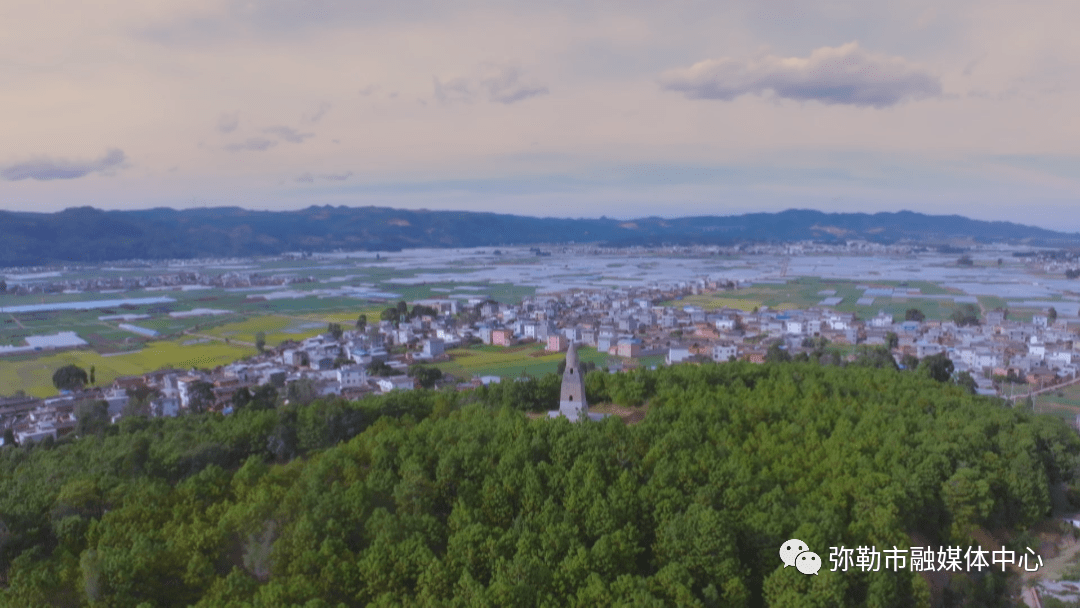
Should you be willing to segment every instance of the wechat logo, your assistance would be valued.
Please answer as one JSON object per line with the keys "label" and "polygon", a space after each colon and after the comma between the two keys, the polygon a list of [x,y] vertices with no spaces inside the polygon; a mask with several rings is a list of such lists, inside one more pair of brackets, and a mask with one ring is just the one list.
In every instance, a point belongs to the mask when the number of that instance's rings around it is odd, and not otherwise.
{"label": "wechat logo", "polygon": [[799,539],[792,539],[785,542],[781,547],[779,553],[785,568],[789,566],[795,566],[799,572],[808,575],[817,575],[822,565],[821,559],[819,555],[809,550],[807,545]]}

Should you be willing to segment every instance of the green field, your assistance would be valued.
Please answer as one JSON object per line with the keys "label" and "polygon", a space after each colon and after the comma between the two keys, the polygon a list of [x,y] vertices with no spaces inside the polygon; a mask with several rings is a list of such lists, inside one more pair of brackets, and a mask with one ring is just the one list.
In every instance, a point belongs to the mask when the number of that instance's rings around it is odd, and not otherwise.
{"label": "green field", "polygon": [[[859,285],[894,288],[901,286],[901,282],[889,281],[848,281],[800,277],[783,284],[760,284],[730,291],[687,296],[680,300],[662,302],[663,305],[677,307],[693,305],[709,310],[727,307],[748,311],[756,307],[767,306],[774,310],[804,309],[816,306],[827,296],[819,295],[822,290],[835,290],[835,296],[844,298],[841,303],[830,308],[842,312],[852,312],[862,319],[868,319],[882,311],[902,321],[907,308],[919,308],[928,319],[937,320],[948,319],[957,307],[952,301],[914,297],[896,297],[882,296],[876,297],[873,305],[861,306],[855,303],[864,294]],[[902,286],[917,288],[925,295],[950,295],[949,291],[936,284],[918,281],[909,281]],[[978,301],[984,311],[1007,306],[1004,299],[991,296],[979,296]]]}
{"label": "green field", "polygon": [[[446,373],[467,381],[475,375],[486,376],[516,377],[526,373],[535,377],[556,372],[558,366],[565,358],[565,353],[561,352],[557,353],[545,354],[544,345],[539,343],[534,343],[509,347],[491,346],[477,346],[447,351],[452,360],[433,365]],[[591,361],[602,367],[611,356],[605,353],[598,353],[594,348],[584,347],[578,351],[580,361]]]}
{"label": "green field", "polygon": [[[1052,415],[1061,418],[1067,423],[1071,425],[1075,422],[1077,416],[1080,412],[1080,385],[1072,385],[1041,394],[1034,397],[1035,407],[1035,412]],[[1026,386],[1017,387],[1017,391],[1027,390]],[[1022,407],[1023,401],[1022,399],[1017,402]]]}

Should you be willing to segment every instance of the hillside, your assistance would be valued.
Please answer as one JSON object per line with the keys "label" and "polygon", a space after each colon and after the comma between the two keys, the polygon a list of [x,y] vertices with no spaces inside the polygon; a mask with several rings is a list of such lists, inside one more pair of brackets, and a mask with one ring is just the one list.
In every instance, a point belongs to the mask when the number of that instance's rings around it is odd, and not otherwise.
{"label": "hillside", "polygon": [[886,244],[901,241],[935,244],[956,240],[1021,243],[1033,245],[1064,246],[1080,244],[1080,234],[1068,234],[1006,222],[987,222],[956,216],[934,216],[911,212],[864,214],[798,210],[730,216],[707,216],[670,219],[646,218],[632,220],[543,218],[488,213],[392,209],[379,207],[324,207],[290,211],[254,211],[233,207],[178,210],[163,208],[133,211],[104,211],[89,207],[72,208],[52,214],[0,211],[0,267],[41,265],[68,262],[97,262],[125,259],[154,259],[270,255],[289,251],[386,250],[421,247],[461,247],[586,242],[614,245],[721,244],[792,241],[812,239],[829,242],[858,238]]}
{"label": "hillside", "polygon": [[[0,450],[0,606],[444,605],[449,606],[929,606],[932,596],[953,606],[1004,606],[1019,586],[1016,573],[965,568],[935,581],[909,568],[831,572],[830,547],[976,546],[989,529],[1019,555],[1031,540],[1025,530],[1051,514],[1053,494],[1076,496],[1080,438],[1060,421],[1030,414],[913,372],[849,366],[733,363],[675,367],[613,375],[597,372],[586,377],[590,401],[650,406],[644,421],[630,426],[615,418],[577,425],[562,419],[529,420],[520,410],[543,410],[557,398],[557,378],[496,385],[465,393],[413,391],[355,402],[320,401],[304,406],[252,402],[231,416],[197,415],[168,420],[127,419],[118,427],[84,428],[82,439]],[[783,567],[777,548],[793,537],[805,542],[825,563],[817,577]]]}

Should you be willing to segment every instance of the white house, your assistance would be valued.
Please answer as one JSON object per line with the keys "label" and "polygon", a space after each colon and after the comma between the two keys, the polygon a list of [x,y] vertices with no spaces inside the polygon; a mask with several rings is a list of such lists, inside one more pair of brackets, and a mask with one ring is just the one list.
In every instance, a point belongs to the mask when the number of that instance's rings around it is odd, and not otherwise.
{"label": "white house", "polygon": [[1045,359],[1048,363],[1052,363],[1060,367],[1070,365],[1072,362],[1072,351],[1056,350],[1045,353]]}
{"label": "white house", "polygon": [[366,373],[363,367],[357,366],[344,366],[336,370],[338,384],[342,388],[348,388],[361,386],[366,383],[367,379]]}
{"label": "white house", "polygon": [[892,316],[880,311],[876,316],[871,319],[869,323],[871,327],[879,327],[877,328],[889,327],[893,324],[893,320]]}
{"label": "white house", "polygon": [[445,351],[445,344],[443,340],[436,338],[423,341],[423,349],[422,356],[423,358],[432,359],[443,355]]}
{"label": "white house", "polygon": [[415,388],[413,378],[406,376],[394,376],[386,378],[380,378],[377,383],[382,392],[389,392],[395,390],[411,390]]}
{"label": "white house", "polygon": [[736,324],[736,320],[732,318],[727,317],[723,317],[718,319],[713,323],[718,331],[731,331],[735,329]]}
{"label": "white house", "polygon": [[669,365],[676,363],[682,362],[690,358],[691,354],[689,348],[680,346],[681,347],[673,347],[669,348],[666,358],[666,363]]}
{"label": "white house", "polygon": [[719,362],[726,362],[733,358],[738,358],[738,349],[737,345],[731,344],[720,344],[713,347],[712,356],[713,360]]}

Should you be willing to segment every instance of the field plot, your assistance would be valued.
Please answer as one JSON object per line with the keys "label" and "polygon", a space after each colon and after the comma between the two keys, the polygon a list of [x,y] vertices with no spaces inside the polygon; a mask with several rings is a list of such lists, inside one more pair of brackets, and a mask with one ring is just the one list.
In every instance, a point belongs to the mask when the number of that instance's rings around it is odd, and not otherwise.
{"label": "field plot", "polygon": [[[448,351],[452,361],[434,364],[445,373],[453,375],[464,380],[470,379],[473,375],[486,376],[516,377],[526,373],[535,377],[556,372],[558,365],[566,358],[563,352],[546,354],[542,344],[535,343],[510,347],[486,346],[479,346]],[[578,351],[580,361],[592,361],[601,367],[611,355],[604,353],[598,353],[595,349],[584,347]]]}
{"label": "field plot", "polygon": [[316,335],[326,330],[327,324],[314,321],[307,321],[291,317],[275,315],[263,315],[209,329],[202,333],[224,339],[235,340],[248,343],[254,343],[257,332],[264,332],[267,346],[274,346],[287,340],[299,340]]}
{"label": "field plot", "polygon": [[0,359],[0,387],[19,387],[28,394],[41,397],[53,396],[57,392],[51,381],[53,372],[64,365],[75,364],[87,371],[94,365],[97,384],[104,385],[112,382],[117,376],[141,374],[169,366],[180,369],[193,367],[211,368],[228,363],[255,353],[255,349],[223,344],[219,342],[185,345],[170,341],[148,342],[141,351],[108,356],[89,350],[74,350],[34,357],[7,357]]}
{"label": "field plot", "polygon": [[[842,300],[838,305],[828,307],[838,311],[855,313],[861,319],[869,319],[882,310],[900,322],[908,308],[918,308],[930,319],[948,319],[957,306],[950,297],[965,295],[954,289],[950,290],[936,284],[923,281],[898,282],[894,281],[850,281],[809,277],[797,277],[785,283],[761,283],[731,291],[687,296],[681,300],[664,302],[669,306],[697,305],[707,310],[725,307],[749,311],[756,307],[767,306],[774,310],[804,309],[820,305],[825,296],[820,292],[827,292]],[[919,290],[919,294],[901,295],[873,295],[873,304],[861,306],[858,302],[867,290],[905,288]],[[977,296],[978,303],[984,312],[1008,305],[1004,299],[994,296]]]}
{"label": "field plot", "polygon": [[[1074,424],[1077,416],[1080,415],[1080,385],[1070,385],[1054,391],[1050,391],[1033,397],[1035,404],[1035,412],[1050,415],[1061,418],[1070,425]],[[1023,407],[1024,400],[1017,401],[1019,407]],[[1023,390],[1028,387],[1018,387],[1018,390]]]}

